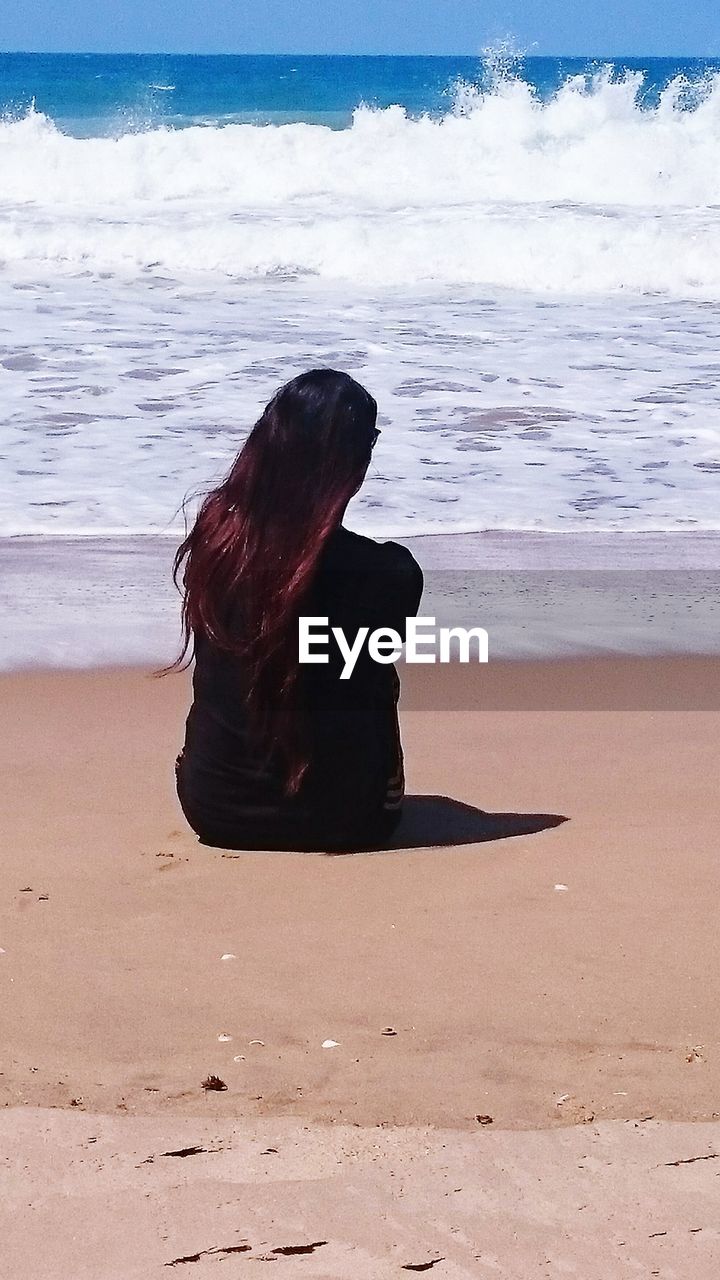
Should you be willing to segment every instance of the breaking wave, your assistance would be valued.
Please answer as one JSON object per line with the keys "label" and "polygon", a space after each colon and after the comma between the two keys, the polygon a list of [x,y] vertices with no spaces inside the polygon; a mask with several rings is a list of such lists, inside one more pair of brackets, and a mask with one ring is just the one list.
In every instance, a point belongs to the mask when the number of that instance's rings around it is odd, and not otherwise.
{"label": "breaking wave", "polygon": [[310,275],[368,286],[457,283],[567,294],[629,292],[720,297],[720,76],[671,82],[651,107],[642,102],[643,75],[627,72],[618,79],[609,68],[594,75],[572,77],[547,101],[516,74],[499,75],[489,89],[466,83],[455,84],[450,108],[444,116],[412,118],[399,106],[378,110],[358,106],[349,129],[336,130],[316,124],[236,125],[151,129],[115,137],[71,138],[38,112],[0,123],[0,258],[6,266],[34,273],[90,271],[126,275],[155,269],[179,278],[197,272],[242,277]]}

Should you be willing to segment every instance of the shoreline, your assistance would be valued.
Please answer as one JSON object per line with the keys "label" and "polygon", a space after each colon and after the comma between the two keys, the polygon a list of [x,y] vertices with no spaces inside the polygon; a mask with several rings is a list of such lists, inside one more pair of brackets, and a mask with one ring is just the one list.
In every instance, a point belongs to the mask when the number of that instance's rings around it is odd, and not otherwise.
{"label": "shoreline", "polygon": [[[412,548],[426,547],[435,562],[435,553],[448,553],[448,560],[441,559],[441,567],[453,567],[460,547],[470,550],[470,557],[462,556],[463,567],[471,567],[480,552],[485,551],[494,567],[504,568],[517,567],[514,557],[507,562],[501,557],[512,547],[556,549],[558,556],[543,563],[541,567],[566,567],[566,551],[582,567],[595,567],[583,563],[580,553],[584,547],[612,554],[602,567],[627,567],[639,551],[643,553],[645,568],[657,563],[665,567],[682,567],[686,558],[676,554],[693,546],[698,554],[691,559],[694,568],[716,568],[720,566],[720,528],[687,528],[634,530],[621,528],[547,529],[500,528],[426,531],[414,533],[398,530],[366,530],[349,520],[346,526],[379,542],[393,540],[406,543]],[[0,552],[14,545],[37,546],[76,544],[97,549],[125,544],[156,544],[177,546],[184,536],[182,528],[166,533],[156,530],[133,531],[116,528],[65,532],[52,530],[0,533]]]}
{"label": "shoreline", "polygon": [[[671,535],[623,534],[560,534],[430,535],[404,539],[426,573],[422,615],[436,616],[439,625],[484,626],[490,634],[490,659],[547,659],[598,654],[659,655],[704,655],[720,653],[720,534],[682,532]],[[0,540],[0,669],[88,669],[130,665],[167,666],[179,649],[179,597],[170,578],[175,536],[119,537],[114,539],[21,537]]]}

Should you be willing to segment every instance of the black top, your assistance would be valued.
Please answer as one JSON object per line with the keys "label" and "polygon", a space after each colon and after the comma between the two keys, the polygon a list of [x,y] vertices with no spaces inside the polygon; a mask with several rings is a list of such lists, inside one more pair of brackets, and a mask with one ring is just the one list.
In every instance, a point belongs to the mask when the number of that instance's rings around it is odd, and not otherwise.
{"label": "black top", "polygon": [[[241,660],[222,652],[202,637],[196,637],[193,703],[187,718],[185,744],[177,765],[178,794],[187,819],[204,843],[231,848],[315,848],[360,846],[381,838],[396,823],[403,795],[403,769],[397,713],[399,681],[395,667],[374,662],[364,644],[350,679],[339,680],[344,661],[331,635],[328,665],[300,665],[300,694],[305,711],[310,766],[296,797],[285,796],[279,769],[249,731],[245,707],[247,680]],[[406,618],[416,615],[423,588],[422,572],[410,551],[395,542],[378,543],[340,528],[328,540],[302,614],[329,618],[327,628],[340,627],[351,644],[360,627],[394,629],[404,638]]]}

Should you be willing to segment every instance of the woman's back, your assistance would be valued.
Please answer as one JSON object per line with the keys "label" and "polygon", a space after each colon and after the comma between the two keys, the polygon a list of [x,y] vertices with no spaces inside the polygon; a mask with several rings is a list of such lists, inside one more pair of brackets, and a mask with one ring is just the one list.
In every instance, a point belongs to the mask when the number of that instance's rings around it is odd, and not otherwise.
{"label": "woman's back", "polygon": [[[308,764],[298,791],[288,795],[281,756],[266,745],[247,712],[252,673],[239,652],[227,652],[200,634],[195,636],[194,700],[187,720],[185,745],[178,762],[178,792],[188,820],[204,842],[225,847],[296,848],[351,847],[383,840],[395,825],[402,797],[403,773],[397,714],[399,683],[394,666],[375,662],[364,645],[349,679],[339,679],[344,662],[334,641],[328,647],[329,663],[298,667],[297,705]],[[327,629],[340,628],[351,644],[360,628],[391,628],[404,637],[406,618],[416,614],[422,591],[422,573],[409,550],[393,542],[377,543],[340,527],[327,538],[299,612],[302,616],[328,618]],[[242,637],[243,596],[239,589],[234,614],[239,650]]]}

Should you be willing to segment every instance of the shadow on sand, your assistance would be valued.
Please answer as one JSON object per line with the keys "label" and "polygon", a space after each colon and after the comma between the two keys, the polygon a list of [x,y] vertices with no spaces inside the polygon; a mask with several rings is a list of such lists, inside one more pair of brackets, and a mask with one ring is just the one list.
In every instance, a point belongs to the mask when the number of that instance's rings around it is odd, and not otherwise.
{"label": "shadow on sand", "polygon": [[369,852],[458,846],[485,842],[532,834],[561,825],[569,819],[563,815],[546,813],[488,812],[446,796],[436,795],[407,795],[404,801],[402,817],[399,826],[387,842],[364,851]]}

